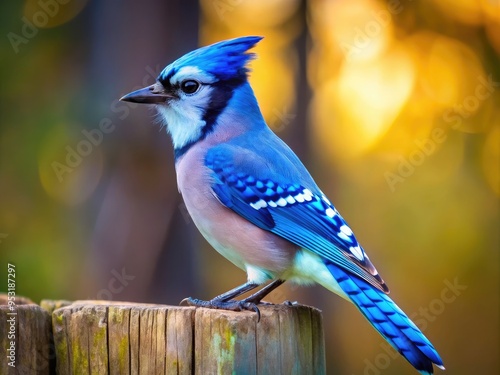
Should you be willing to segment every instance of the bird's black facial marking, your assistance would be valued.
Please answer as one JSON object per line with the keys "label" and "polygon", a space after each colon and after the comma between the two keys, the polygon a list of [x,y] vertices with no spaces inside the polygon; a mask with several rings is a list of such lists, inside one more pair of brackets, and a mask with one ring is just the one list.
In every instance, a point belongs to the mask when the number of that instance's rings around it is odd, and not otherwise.
{"label": "bird's black facial marking", "polygon": [[246,76],[242,75],[240,77],[228,80],[221,80],[211,84],[208,84],[212,89],[210,100],[204,114],[202,119],[205,121],[205,125],[202,130],[202,134],[200,138],[187,144],[180,148],[174,150],[176,160],[189,150],[189,148],[199,141],[205,138],[207,134],[213,131],[216,124],[217,119],[221,113],[226,107],[229,101],[232,97],[235,90],[246,81]]}
{"label": "bird's black facial marking", "polygon": [[205,135],[206,134],[212,131],[218,117],[227,105],[227,104],[233,95],[235,89],[245,82],[245,78],[240,78],[222,81],[218,81],[210,85],[214,89],[212,90],[210,102],[204,113],[203,119],[206,123],[204,130]]}
{"label": "bird's black facial marking", "polygon": [[167,91],[173,91],[172,89],[172,85],[170,81],[170,80],[177,72],[177,70],[176,69],[172,69],[166,76],[162,76],[158,77],[158,81],[162,84]]}

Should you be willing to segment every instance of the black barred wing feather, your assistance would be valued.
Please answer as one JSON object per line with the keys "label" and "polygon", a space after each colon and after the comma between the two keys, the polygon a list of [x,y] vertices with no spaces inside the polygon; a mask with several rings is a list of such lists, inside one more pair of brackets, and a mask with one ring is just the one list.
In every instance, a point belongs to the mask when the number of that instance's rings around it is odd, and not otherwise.
{"label": "black barred wing feather", "polygon": [[362,278],[379,289],[387,293],[389,290],[345,221],[326,197],[317,187],[305,187],[298,183],[279,181],[281,175],[274,178],[270,172],[264,173],[265,178],[259,178],[253,174],[245,172],[233,163],[232,158],[225,153],[214,150],[207,154],[205,164],[213,173],[214,181],[212,187],[214,193],[220,202],[257,226],[280,236],[304,248],[314,252],[329,261]]}

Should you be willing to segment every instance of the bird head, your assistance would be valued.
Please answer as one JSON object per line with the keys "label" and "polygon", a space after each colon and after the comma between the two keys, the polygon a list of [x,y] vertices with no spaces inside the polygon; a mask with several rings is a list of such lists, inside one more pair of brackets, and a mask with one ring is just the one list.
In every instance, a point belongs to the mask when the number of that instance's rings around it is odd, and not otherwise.
{"label": "bird head", "polygon": [[197,49],[184,55],[166,67],[159,75],[153,85],[134,91],[124,96],[119,100],[139,103],[152,104],[156,106],[162,121],[166,123],[168,131],[171,135],[176,153],[203,138],[212,130],[216,123],[218,117],[226,107],[236,89],[247,82],[248,69],[246,65],[255,55],[247,52],[263,38],[256,36],[248,36],[224,41]]}

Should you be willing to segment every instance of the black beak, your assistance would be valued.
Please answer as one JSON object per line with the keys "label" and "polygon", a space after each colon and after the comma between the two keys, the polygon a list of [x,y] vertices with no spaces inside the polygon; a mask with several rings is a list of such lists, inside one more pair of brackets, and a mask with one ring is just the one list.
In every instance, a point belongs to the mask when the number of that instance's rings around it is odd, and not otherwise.
{"label": "black beak", "polygon": [[152,85],[132,92],[123,96],[119,101],[125,101],[137,103],[152,104],[156,104],[165,103],[169,99],[175,97],[171,94],[167,93],[162,85],[158,82]]}

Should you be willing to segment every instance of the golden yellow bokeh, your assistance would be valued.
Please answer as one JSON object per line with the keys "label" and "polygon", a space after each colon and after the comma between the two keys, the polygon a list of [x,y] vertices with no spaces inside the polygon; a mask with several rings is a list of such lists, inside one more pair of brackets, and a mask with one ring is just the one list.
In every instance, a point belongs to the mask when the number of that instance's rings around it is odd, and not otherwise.
{"label": "golden yellow bokeh", "polygon": [[500,115],[496,115],[495,123],[488,134],[484,146],[482,156],[482,168],[487,182],[490,187],[496,194],[500,196]]}
{"label": "golden yellow bokeh", "polygon": [[421,48],[420,52],[420,83],[425,93],[432,99],[436,106],[444,108],[448,107],[458,102],[464,94],[464,86],[466,85],[462,80],[458,80],[457,77],[468,77],[467,72],[471,72],[472,69],[479,70],[477,66],[471,66],[475,61],[473,54],[468,51],[464,51],[465,47],[458,42],[452,39],[428,33],[423,35],[418,35],[412,38],[408,42]]}
{"label": "golden yellow bokeh", "polygon": [[298,59],[295,52],[286,48],[278,49],[270,43],[269,47],[262,50],[257,61],[252,62],[253,69],[250,80],[252,86],[259,101],[259,105],[265,118],[267,119],[270,126],[279,127],[281,124],[274,120],[282,114],[294,112],[295,88],[294,78],[298,68]]}
{"label": "golden yellow bokeh", "polygon": [[60,0],[54,1],[26,0],[24,8],[24,16],[35,26],[39,28],[52,28],[68,22],[74,18],[84,9],[88,2],[88,0]]}
{"label": "golden yellow bokeh", "polygon": [[445,15],[465,24],[476,25],[482,23],[483,19],[483,13],[481,4],[481,0],[433,0],[434,4],[441,8],[441,10]]}
{"label": "golden yellow bokeh", "polygon": [[393,34],[393,17],[402,10],[398,7],[394,7],[372,0],[366,0],[353,2],[345,0],[339,1],[315,1],[310,8],[314,22],[313,32],[315,36],[322,38],[328,50],[337,52],[336,58],[343,58],[349,61],[364,61],[373,59],[381,55],[390,44]]}
{"label": "golden yellow bokeh", "polygon": [[415,67],[409,56],[401,46],[395,45],[392,49],[375,61],[345,64],[341,70],[337,81],[332,81],[328,86],[318,90],[314,99],[312,110],[317,131],[329,140],[331,150],[335,158],[350,158],[358,156],[373,147],[384,135],[401,111],[412,90],[415,78]]}
{"label": "golden yellow bokeh", "polygon": [[235,1],[213,0],[201,0],[200,3],[207,18],[230,29],[241,29],[246,27],[269,28],[282,23],[289,19],[297,10],[300,5],[300,1],[296,0],[243,0]]}

